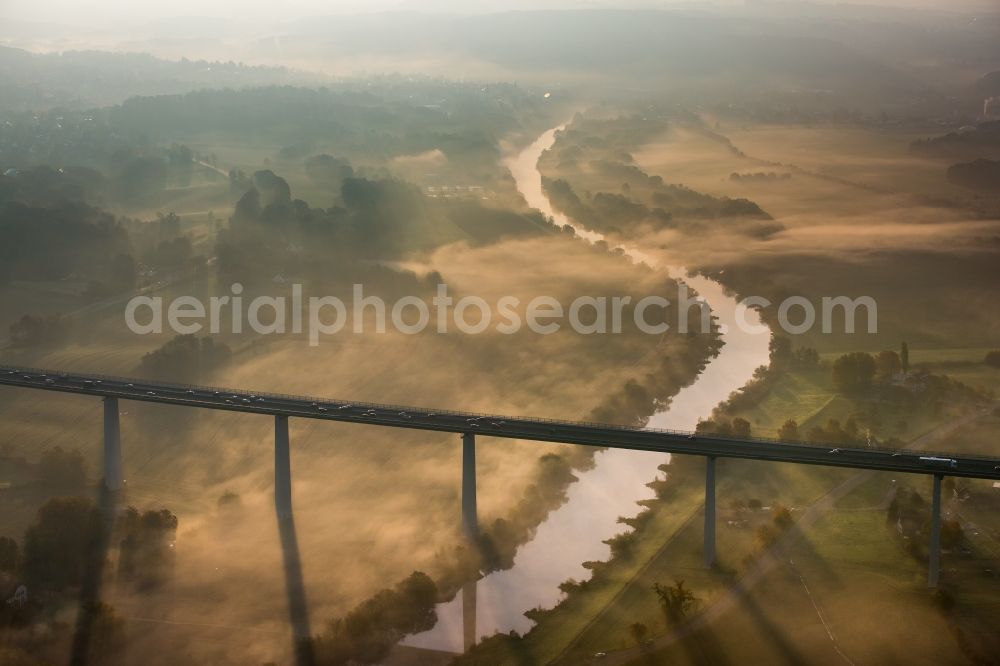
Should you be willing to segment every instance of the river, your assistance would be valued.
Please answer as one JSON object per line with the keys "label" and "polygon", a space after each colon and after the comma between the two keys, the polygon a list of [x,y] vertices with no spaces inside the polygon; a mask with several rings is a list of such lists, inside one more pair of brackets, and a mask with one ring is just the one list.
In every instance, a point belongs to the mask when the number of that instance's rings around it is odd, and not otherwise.
{"label": "river", "polygon": [[[406,638],[405,645],[460,653],[469,642],[500,632],[526,632],[533,624],[523,613],[529,609],[554,607],[563,596],[557,585],[568,579],[585,580],[591,575],[582,562],[607,560],[611,551],[603,541],[623,531],[617,517],[637,515],[637,501],[653,497],[646,484],[657,476],[657,466],[670,459],[662,454],[611,449],[597,452],[593,468],[578,474],[579,480],[568,488],[566,502],[548,515],[531,540],[518,549],[512,569],[490,573],[450,601],[437,605],[438,622],[432,630]],[[664,265],[640,248],[622,247],[628,256],[687,283],[706,300],[719,321],[724,345],[691,385],[679,391],[666,410],[652,415],[647,427],[691,430],[721,402],[750,379],[755,369],[768,362],[769,337],[754,310],[746,311],[716,282],[704,277],[688,275],[684,268]],[[562,125],[546,132],[528,147],[505,161],[527,203],[562,225],[571,225],[578,235],[592,243],[604,239],[602,235],[580,227],[564,215],[554,210],[544,193],[537,161],[554,143]],[[737,316],[762,332],[750,332],[736,325]]]}

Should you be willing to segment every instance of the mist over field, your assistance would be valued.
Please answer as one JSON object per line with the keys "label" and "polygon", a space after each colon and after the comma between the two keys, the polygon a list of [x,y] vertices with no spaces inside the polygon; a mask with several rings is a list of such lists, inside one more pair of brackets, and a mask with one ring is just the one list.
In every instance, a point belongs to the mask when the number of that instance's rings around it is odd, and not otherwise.
{"label": "mist over field", "polygon": [[0,9],[0,664],[468,664],[991,663],[1000,652],[1000,447],[1000,311],[1000,10],[990,1],[885,0],[873,5],[820,2],[318,2],[178,2],[166,4],[7,0]]}

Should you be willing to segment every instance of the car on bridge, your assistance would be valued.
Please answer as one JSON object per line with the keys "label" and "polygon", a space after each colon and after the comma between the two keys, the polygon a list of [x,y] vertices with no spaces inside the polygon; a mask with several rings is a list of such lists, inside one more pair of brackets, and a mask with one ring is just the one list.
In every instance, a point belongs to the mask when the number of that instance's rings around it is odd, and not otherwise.
{"label": "car on bridge", "polygon": [[955,459],[946,458],[934,456],[921,456],[919,460],[923,465],[947,468],[957,468],[958,464]]}

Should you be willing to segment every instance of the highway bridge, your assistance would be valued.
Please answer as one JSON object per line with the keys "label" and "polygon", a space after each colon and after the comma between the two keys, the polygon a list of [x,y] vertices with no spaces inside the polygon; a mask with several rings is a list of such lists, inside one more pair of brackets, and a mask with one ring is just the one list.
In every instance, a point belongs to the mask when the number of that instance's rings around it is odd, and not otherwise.
{"label": "highway bridge", "polygon": [[183,385],[136,379],[0,366],[0,384],[102,397],[288,417],[318,419],[390,427],[657,452],[832,466],[895,472],[1000,480],[1000,458],[873,447],[860,447],[725,436],[638,427],[524,417],[516,417],[347,400],[290,395],[225,388]]}
{"label": "highway bridge", "polygon": [[[475,452],[477,435],[484,436],[701,456],[706,459],[704,551],[706,566],[715,562],[715,463],[719,457],[876,470],[933,476],[932,509],[928,584],[936,587],[939,578],[941,481],[946,476],[1000,480],[1000,458],[911,450],[781,441],[772,439],[736,437],[605,424],[483,414],[440,409],[159,382],[147,380],[28,368],[0,366],[0,385],[101,397],[104,402],[104,439],[103,488],[114,495],[124,488],[121,452],[118,400],[131,400],[187,407],[270,415],[275,418],[275,506],[287,552],[297,553],[292,522],[288,418],[304,418],[461,434],[463,441],[462,526],[471,539],[477,537]],[[294,635],[310,636],[301,573],[295,553],[293,562],[286,561],[286,575]]]}

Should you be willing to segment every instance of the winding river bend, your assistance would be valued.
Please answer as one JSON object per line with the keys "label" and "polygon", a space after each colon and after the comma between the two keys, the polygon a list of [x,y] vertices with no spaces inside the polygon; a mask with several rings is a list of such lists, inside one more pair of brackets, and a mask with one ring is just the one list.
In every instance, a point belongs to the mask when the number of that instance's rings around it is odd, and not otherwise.
{"label": "winding river bend", "polygon": [[[533,539],[519,548],[512,569],[495,572],[466,587],[462,594],[437,606],[438,622],[432,630],[406,638],[406,645],[461,653],[465,645],[498,632],[526,632],[534,623],[522,614],[528,609],[553,607],[563,596],[557,585],[570,578],[583,581],[591,574],[581,563],[608,559],[611,549],[602,542],[622,530],[617,517],[637,515],[637,501],[653,497],[646,484],[657,475],[657,466],[669,459],[662,454],[621,450],[607,450],[596,453],[594,468],[578,474],[579,480],[568,488],[566,502],[548,516],[538,528]],[[629,257],[687,283],[705,299],[720,322],[724,346],[690,386],[681,390],[671,401],[669,408],[652,416],[648,427],[691,430],[722,401],[751,378],[754,369],[768,362],[768,332],[749,333],[736,325],[737,317],[757,328],[761,324],[755,312],[746,311],[713,280],[688,274],[683,268],[664,265],[640,248],[622,248]],[[592,243],[603,239],[603,235],[581,228],[564,215],[554,210],[544,193],[538,163],[540,156],[554,144],[562,125],[545,132],[536,141],[506,162],[526,202],[561,225],[572,225],[578,235]]]}

